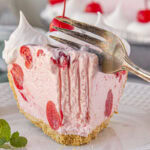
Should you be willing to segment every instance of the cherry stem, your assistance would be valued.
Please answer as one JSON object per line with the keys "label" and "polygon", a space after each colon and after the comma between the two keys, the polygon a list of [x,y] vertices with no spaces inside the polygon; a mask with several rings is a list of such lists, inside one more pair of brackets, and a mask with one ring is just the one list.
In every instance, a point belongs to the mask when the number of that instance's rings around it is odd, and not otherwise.
{"label": "cherry stem", "polygon": [[147,11],[148,7],[148,0],[145,0],[145,8]]}
{"label": "cherry stem", "polygon": [[64,6],[63,13],[63,17],[65,17],[66,5],[66,0],[64,0]]}

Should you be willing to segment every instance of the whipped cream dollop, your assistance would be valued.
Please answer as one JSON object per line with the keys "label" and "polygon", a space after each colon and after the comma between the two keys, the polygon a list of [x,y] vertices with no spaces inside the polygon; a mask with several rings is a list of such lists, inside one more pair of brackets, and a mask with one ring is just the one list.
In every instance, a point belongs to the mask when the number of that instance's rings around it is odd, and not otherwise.
{"label": "whipped cream dollop", "polygon": [[91,25],[100,26],[98,27],[102,26],[102,14],[100,12],[97,14],[92,13],[80,12],[76,12],[78,13],[74,13],[71,17],[73,19],[78,20],[78,21],[87,23]]}
{"label": "whipped cream dollop", "polygon": [[122,1],[120,1],[115,10],[107,16],[105,17],[104,18],[104,23],[109,26],[113,27],[115,29],[121,30],[125,30],[129,22],[124,15],[122,11]]}
{"label": "whipped cream dollop", "polygon": [[134,22],[130,23],[127,27],[127,30],[128,32],[137,34],[146,36],[150,35],[150,23],[145,23]]}
{"label": "whipped cream dollop", "polygon": [[12,33],[8,41],[5,41],[5,47],[3,53],[3,58],[7,64],[8,64],[15,60],[17,56],[17,55],[16,51],[19,46],[28,44],[32,44],[45,45],[49,43],[47,36],[42,33],[35,30],[28,22],[22,12],[20,12],[20,21],[19,25],[16,30]]}
{"label": "whipped cream dollop", "polygon": [[[49,24],[52,20],[54,17],[58,16],[62,16],[64,5],[64,3],[59,3],[54,5],[48,4],[46,7],[42,12],[41,14],[41,18],[42,18]],[[82,2],[81,4],[81,0],[69,0],[68,2],[67,0],[66,12],[67,13],[65,13],[67,17],[73,17],[71,16],[77,13],[77,9],[79,13],[80,12],[84,11],[84,8],[87,3],[86,1],[82,1]]]}

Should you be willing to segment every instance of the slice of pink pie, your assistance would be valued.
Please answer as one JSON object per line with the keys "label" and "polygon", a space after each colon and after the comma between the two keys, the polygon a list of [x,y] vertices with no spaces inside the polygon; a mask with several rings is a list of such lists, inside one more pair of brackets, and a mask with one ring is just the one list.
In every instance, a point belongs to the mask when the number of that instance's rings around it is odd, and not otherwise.
{"label": "slice of pink pie", "polygon": [[[123,91],[127,78],[127,71],[122,71],[115,74],[105,74],[100,71],[99,59],[96,54],[89,53],[86,51],[77,51],[71,48],[53,42],[45,35],[36,31],[30,26],[25,18],[21,13],[20,25],[12,35],[5,45],[3,56],[8,65],[8,72],[9,82],[18,104],[19,109],[32,123],[42,128],[43,132],[59,143],[69,145],[79,145],[87,143],[91,141],[91,139],[95,138],[100,131],[107,126],[112,115],[117,112],[119,101]],[[52,34],[58,34],[57,31]],[[52,44],[57,47],[50,46]]]}

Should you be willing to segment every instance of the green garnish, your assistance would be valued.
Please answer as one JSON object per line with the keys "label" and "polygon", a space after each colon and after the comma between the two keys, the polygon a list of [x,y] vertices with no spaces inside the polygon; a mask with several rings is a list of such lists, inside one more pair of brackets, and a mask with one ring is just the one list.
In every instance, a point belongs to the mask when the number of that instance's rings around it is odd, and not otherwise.
{"label": "green garnish", "polygon": [[13,133],[10,140],[10,144],[15,147],[25,147],[27,143],[27,139],[25,137],[19,136],[19,132],[14,132],[16,133]]}
{"label": "green garnish", "polygon": [[6,143],[7,142],[5,138],[0,138],[0,146]]}
{"label": "green garnish", "polygon": [[5,144],[3,143],[8,142],[9,142],[11,135],[11,130],[9,125],[4,119],[0,119],[0,142],[1,140],[0,145],[3,145],[1,143]]}
{"label": "green garnish", "polygon": [[[11,148],[11,146],[19,148],[21,147],[25,147],[27,144],[27,139],[25,137],[21,136],[19,136],[19,132],[14,132],[11,136],[11,129],[8,123],[8,122],[3,119],[0,119],[0,148],[7,149]],[[6,143],[10,142],[11,145],[6,144]]]}

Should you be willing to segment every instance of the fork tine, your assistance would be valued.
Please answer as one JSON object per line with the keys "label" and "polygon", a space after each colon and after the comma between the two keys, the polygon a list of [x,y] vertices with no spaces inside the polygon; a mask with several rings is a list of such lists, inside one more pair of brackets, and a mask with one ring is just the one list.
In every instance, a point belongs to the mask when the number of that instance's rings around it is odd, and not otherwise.
{"label": "fork tine", "polygon": [[65,29],[54,26],[53,28],[54,28],[59,31],[66,34],[78,39],[79,39],[94,46],[95,46],[104,50],[108,48],[108,43],[107,43],[95,38],[83,33],[80,33],[78,32]]}
{"label": "fork tine", "polygon": [[[70,41],[60,38],[50,35],[51,38],[61,43],[69,46],[70,47],[74,48],[79,51],[83,46],[83,45],[78,44],[74,42]],[[97,55],[99,60],[99,65],[103,64],[102,63],[103,55],[103,53],[98,51],[94,49],[88,48],[88,46],[86,51],[93,54]]]}
{"label": "fork tine", "polygon": [[55,46],[53,46],[55,45],[48,44],[46,45],[52,48],[60,48]]}
{"label": "fork tine", "polygon": [[76,27],[87,31],[95,34],[102,37],[107,40],[114,39],[112,38],[117,37],[112,33],[110,32],[105,30],[91,25],[77,21],[72,19],[62,18],[56,17],[56,19],[60,21],[71,25]]}
{"label": "fork tine", "polygon": [[59,38],[55,36],[50,35],[51,38],[61,43],[69,46],[70,47],[71,47],[76,50],[80,50],[82,46],[82,45],[75,43],[71,41],[69,41],[65,39]]}

